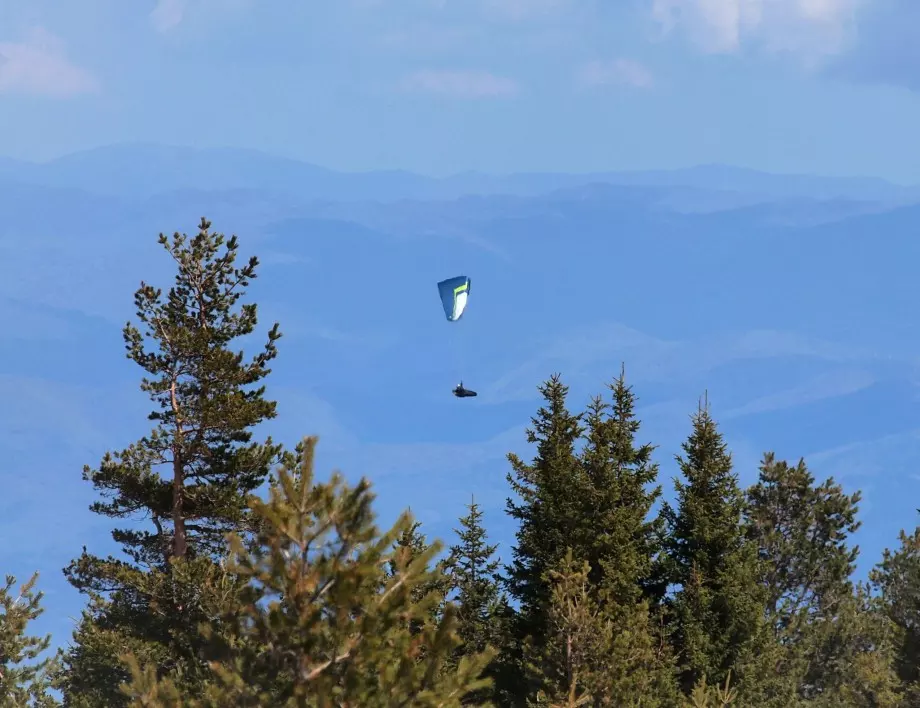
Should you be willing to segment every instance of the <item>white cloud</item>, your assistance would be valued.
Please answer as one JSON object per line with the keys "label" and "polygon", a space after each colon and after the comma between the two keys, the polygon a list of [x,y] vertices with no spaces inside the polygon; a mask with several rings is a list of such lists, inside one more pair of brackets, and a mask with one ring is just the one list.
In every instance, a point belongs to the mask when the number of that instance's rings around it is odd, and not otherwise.
{"label": "white cloud", "polygon": [[0,42],[0,93],[22,93],[55,97],[66,97],[98,90],[100,84],[90,72],[71,63],[66,56],[61,40],[42,28],[35,28],[21,42]]}
{"label": "white cloud", "polygon": [[811,468],[819,470],[824,474],[832,474],[839,479],[877,476],[884,475],[887,480],[908,479],[916,472],[916,462],[920,446],[920,430],[913,430],[855,442],[805,455],[806,460]]}
{"label": "white cloud", "polygon": [[450,70],[420,70],[404,78],[400,85],[404,91],[429,93],[467,99],[504,97],[516,94],[519,89],[513,80],[487,72]]}
{"label": "white cloud", "polygon": [[621,58],[609,61],[594,60],[582,65],[578,70],[576,78],[578,84],[585,87],[596,87],[610,85],[626,85],[639,88],[648,88],[654,84],[654,78],[650,70],[640,63],[632,60]]}
{"label": "white cloud", "polygon": [[739,407],[720,413],[718,418],[725,421],[746,416],[798,407],[807,404],[856,393],[872,386],[878,378],[872,373],[858,369],[845,369],[828,372],[800,385],[759,397]]}
{"label": "white cloud", "polygon": [[852,38],[856,12],[869,0],[652,0],[652,16],[667,34],[681,29],[704,51],[714,53],[729,53],[738,51],[748,42],[759,43],[769,51],[790,52],[815,58],[840,52]]}

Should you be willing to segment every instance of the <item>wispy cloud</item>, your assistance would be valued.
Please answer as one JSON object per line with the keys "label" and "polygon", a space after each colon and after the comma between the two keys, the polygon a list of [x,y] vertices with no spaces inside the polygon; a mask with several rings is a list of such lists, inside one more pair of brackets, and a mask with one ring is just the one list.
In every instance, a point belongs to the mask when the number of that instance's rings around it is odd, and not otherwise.
{"label": "wispy cloud", "polygon": [[607,61],[601,60],[594,60],[586,63],[579,67],[576,73],[576,81],[578,85],[587,88],[599,87],[613,85],[624,85],[639,88],[650,88],[654,83],[654,78],[652,72],[642,64],[633,60],[621,58]]}
{"label": "wispy cloud", "polygon": [[833,371],[823,374],[800,385],[757,398],[741,406],[719,413],[720,420],[729,420],[746,416],[798,407],[807,404],[851,394],[867,389],[877,381],[877,377],[870,372],[858,369],[844,369],[840,371]]}
{"label": "wispy cloud", "polygon": [[813,58],[837,53],[846,47],[854,35],[856,12],[870,0],[652,0],[652,16],[667,35],[678,30],[685,32],[698,47],[707,52],[728,53],[739,51],[748,42],[759,44],[769,51],[792,52],[809,56]]}
{"label": "wispy cloud", "polygon": [[99,90],[99,82],[89,71],[74,64],[67,57],[61,40],[43,28],[34,28],[23,40],[0,42],[0,93],[19,93],[63,98]]}
{"label": "wispy cloud", "polygon": [[832,448],[814,452],[805,456],[809,465],[842,479],[868,477],[884,474],[886,479],[913,479],[917,471],[917,461],[920,450],[920,429],[908,431],[854,442]]}
{"label": "wispy cloud", "polygon": [[512,96],[518,92],[518,87],[514,80],[483,71],[445,70],[429,70],[416,71],[404,78],[399,85],[403,91],[426,93],[465,99],[495,98]]}
{"label": "wispy cloud", "polygon": [[578,376],[604,368],[609,370],[612,364],[622,361],[629,362],[630,378],[635,381],[674,382],[678,379],[697,376],[729,363],[746,359],[762,360],[785,356],[798,356],[838,363],[856,362],[878,359],[875,353],[790,332],[770,330],[755,330],[716,338],[710,337],[699,340],[668,340],[656,337],[617,323],[604,323],[579,328],[540,346],[541,354],[501,377],[484,390],[490,403],[532,400],[536,395],[536,387],[551,371],[560,370]]}

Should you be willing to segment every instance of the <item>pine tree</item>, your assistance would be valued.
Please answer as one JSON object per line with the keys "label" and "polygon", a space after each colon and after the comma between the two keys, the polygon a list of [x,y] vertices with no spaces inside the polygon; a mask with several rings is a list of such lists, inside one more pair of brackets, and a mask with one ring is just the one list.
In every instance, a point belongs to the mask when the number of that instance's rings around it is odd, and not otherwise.
{"label": "pine tree", "polygon": [[85,469],[84,474],[104,498],[91,506],[93,512],[117,519],[146,516],[152,526],[143,530],[116,528],[111,535],[123,550],[124,558],[101,558],[85,552],[64,571],[71,584],[91,599],[65,660],[69,670],[60,678],[66,705],[116,707],[125,703],[117,688],[129,675],[117,656],[129,649],[167,671],[182,671],[192,680],[202,661],[198,639],[187,631],[203,620],[224,595],[224,588],[208,585],[219,574],[213,566],[225,548],[225,533],[252,531],[246,498],[263,483],[281,448],[270,441],[252,442],[252,427],[275,416],[275,402],[265,400],[263,380],[270,372],[268,365],[276,355],[277,324],[269,331],[264,349],[248,361],[231,346],[254,331],[258,320],[256,304],[237,304],[256,273],[257,258],[237,267],[238,240],[210,232],[210,223],[203,218],[194,239],[176,233],[171,241],[161,233],[159,241],[177,264],[175,283],[164,298],[161,290],[143,282],[134,297],[142,330],[128,322],[123,334],[128,356],[146,372],[141,387],[156,405],[149,417],[156,426],[151,433],[119,453],[106,454],[98,470]]}
{"label": "pine tree", "polygon": [[459,542],[450,547],[446,565],[452,601],[456,607],[460,644],[457,651],[457,659],[495,649],[499,654],[487,669],[484,675],[494,680],[491,691],[471,694],[466,701],[470,705],[480,705],[490,698],[496,702],[502,701],[500,690],[512,668],[502,659],[501,651],[507,647],[510,639],[509,608],[501,587],[500,562],[495,556],[497,544],[488,544],[487,533],[482,522],[483,514],[474,497],[467,507],[468,513],[460,519],[460,529],[454,529]]}
{"label": "pine tree", "polygon": [[[404,528],[394,543],[394,552],[388,566],[388,578],[396,577],[401,567],[407,566],[417,559],[428,555],[433,545],[428,544],[426,536],[420,531],[421,523],[414,521]],[[432,605],[430,616],[425,621],[429,623],[436,622],[443,611],[449,588],[449,581],[444,572],[445,562],[440,560],[437,564],[438,573],[432,575],[429,581],[417,585],[413,591],[413,602],[420,602],[427,596],[437,597],[438,601]],[[411,622],[410,631],[417,634],[423,630],[422,624],[416,619]]]}
{"label": "pine tree", "polygon": [[900,547],[896,551],[885,550],[881,561],[870,575],[870,580],[879,596],[879,608],[896,629],[894,640],[896,644],[894,667],[908,697],[906,704],[910,706],[920,706],[920,527],[909,535],[902,530],[899,534]]}
{"label": "pine tree", "polygon": [[805,642],[809,648],[807,659],[808,670],[800,683],[800,694],[809,706],[824,708],[875,706],[879,708],[893,708],[904,705],[902,689],[896,670],[896,652],[897,628],[885,615],[877,598],[873,598],[866,585],[860,583],[849,596],[840,601],[833,616],[815,618],[811,623]]}
{"label": "pine tree", "polygon": [[683,446],[685,456],[676,458],[686,481],[675,480],[678,506],[664,505],[663,514],[669,529],[666,545],[671,582],[679,588],[669,604],[682,687],[686,695],[704,677],[711,684],[722,684],[731,668],[743,679],[742,663],[757,652],[752,642],[762,636],[764,601],[754,545],[745,538],[742,522],[744,500],[732,468],[731,456],[707,407],[701,407],[693,420],[693,431]]}
{"label": "pine tree", "polygon": [[[810,683],[821,682],[815,675],[832,664],[827,655],[814,645],[824,630],[813,632],[815,624],[837,617],[843,607],[852,604],[853,588],[851,579],[859,549],[848,545],[849,536],[860,527],[857,520],[859,493],[847,496],[832,478],[818,485],[802,460],[794,467],[768,452],[761,463],[759,481],[747,491],[748,507],[746,515],[748,534],[759,549],[762,584],[766,592],[767,619],[772,628],[775,645],[771,658],[779,668],[773,672],[776,680],[770,690],[776,705],[787,706],[801,690],[807,674],[811,676]],[[809,657],[820,658],[820,665],[808,666]],[[766,695],[759,700],[766,705]]]}
{"label": "pine tree", "polygon": [[586,414],[586,444],[580,458],[588,482],[582,513],[584,546],[577,551],[589,563],[589,591],[611,627],[616,640],[611,645],[602,675],[607,687],[601,694],[618,696],[617,700],[629,705],[663,705],[676,698],[672,658],[662,635],[655,626],[660,617],[657,606],[663,594],[655,584],[654,565],[660,551],[661,521],[650,516],[652,507],[662,491],[659,486],[651,486],[657,479],[658,466],[652,461],[653,445],[637,445],[636,438],[640,425],[634,414],[636,399],[621,370],[620,376],[610,385],[612,404],[606,404],[599,396],[593,399]]}
{"label": "pine tree", "polygon": [[759,482],[748,490],[747,524],[750,536],[758,545],[764,573],[762,581],[768,592],[768,612],[778,632],[793,634],[797,624],[820,612],[829,610],[834,602],[852,593],[851,577],[858,554],[858,546],[850,547],[846,541],[861,527],[857,517],[860,494],[847,495],[832,478],[817,486],[803,459],[793,468],[784,461],[776,461],[773,453],[767,453],[762,461]]}
{"label": "pine tree", "polygon": [[566,555],[556,568],[549,570],[548,576],[552,583],[551,600],[549,607],[547,634],[541,648],[530,661],[539,686],[534,705],[548,708],[556,706],[592,706],[600,698],[595,691],[605,688],[598,685],[597,673],[607,663],[614,636],[611,624],[598,607],[590,588],[590,563],[575,561],[571,549],[567,549]]}
{"label": "pine tree", "polygon": [[[349,488],[337,473],[326,483],[317,483],[313,476],[314,439],[308,439],[286,461],[272,482],[268,501],[252,500],[253,509],[263,522],[253,545],[248,549],[235,537],[232,570],[250,579],[244,611],[226,620],[234,625],[234,640],[213,651],[227,657],[213,665],[213,678],[201,699],[186,695],[169,679],[157,681],[155,672],[135,661],[132,683],[125,688],[133,706],[211,708],[278,706],[282,708],[331,708],[336,705],[381,708],[398,705],[458,707],[466,693],[484,688],[488,683],[478,678],[491,655],[466,656],[455,669],[446,669],[457,644],[455,614],[450,606],[435,625],[426,621],[439,599],[437,592],[418,597],[418,589],[439,582],[439,571],[429,569],[440,544],[432,544],[412,560],[395,546],[398,538],[412,530],[412,519],[405,514],[389,532],[380,534],[373,522],[372,496],[366,479]],[[418,620],[421,632],[410,631],[411,620]]]}
{"label": "pine tree", "polygon": [[512,549],[512,563],[506,568],[508,593],[519,604],[513,620],[514,644],[506,649],[506,656],[520,667],[519,676],[500,689],[522,701],[536,689],[524,680],[523,648],[526,643],[546,635],[549,605],[552,587],[547,574],[564,556],[565,548],[573,544],[573,537],[583,530],[582,506],[586,487],[583,472],[576,454],[576,446],[583,431],[580,416],[571,414],[565,406],[569,388],[563,384],[559,375],[554,375],[539,388],[545,403],[539,410],[527,432],[528,443],[536,445],[536,455],[529,465],[512,453],[507,455],[513,471],[506,478],[520,501],[507,500],[507,513],[518,522],[515,545]]}
{"label": "pine tree", "polygon": [[526,648],[527,662],[539,686],[534,704],[538,706],[582,705],[587,706],[626,706],[648,708],[677,705],[676,687],[667,671],[661,671],[657,646],[649,627],[649,614],[644,601],[614,613],[596,599],[597,592],[590,580],[590,563],[577,563],[569,548],[565,557],[549,574],[553,587],[548,631],[539,647]]}
{"label": "pine tree", "polygon": [[36,572],[14,595],[15,577],[7,575],[5,587],[0,587],[0,708],[51,708],[59,704],[49,694],[51,678],[50,672],[54,665],[53,658],[37,659],[49,648],[51,636],[35,637],[27,634],[30,623],[42,614],[41,601],[44,594],[33,590],[38,576]]}
{"label": "pine tree", "polygon": [[458,633],[462,642],[461,649],[464,654],[478,653],[497,646],[497,638],[495,634],[497,619],[503,604],[499,573],[499,561],[495,556],[498,546],[488,543],[486,530],[482,523],[483,513],[473,498],[467,508],[468,514],[460,519],[461,528],[455,530],[459,542],[450,548],[447,566],[453,601],[457,605]]}

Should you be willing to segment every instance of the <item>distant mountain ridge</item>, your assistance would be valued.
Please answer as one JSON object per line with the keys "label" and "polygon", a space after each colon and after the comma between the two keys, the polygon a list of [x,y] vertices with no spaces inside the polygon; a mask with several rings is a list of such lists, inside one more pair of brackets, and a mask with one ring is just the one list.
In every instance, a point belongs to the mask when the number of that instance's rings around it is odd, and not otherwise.
{"label": "distant mountain ridge", "polygon": [[222,191],[242,189],[289,193],[299,199],[348,201],[450,200],[469,195],[533,196],[597,184],[651,188],[685,188],[749,195],[740,202],[749,203],[794,199],[868,201],[893,205],[920,202],[920,186],[899,185],[878,178],[838,177],[768,173],[750,169],[713,164],[673,170],[615,171],[584,173],[531,172],[496,175],[470,171],[446,177],[431,177],[401,170],[358,172],[337,171],[301,161],[247,149],[229,148],[194,148],[142,143],[122,143],[76,152],[41,164],[0,157],[0,180],[49,187],[78,189],[98,194],[135,198],[181,190]]}

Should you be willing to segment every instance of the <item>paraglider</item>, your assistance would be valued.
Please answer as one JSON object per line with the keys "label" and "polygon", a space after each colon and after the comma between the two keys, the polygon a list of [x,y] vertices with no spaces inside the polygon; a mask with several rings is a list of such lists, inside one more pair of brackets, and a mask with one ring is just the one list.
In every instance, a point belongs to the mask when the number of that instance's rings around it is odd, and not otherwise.
{"label": "paraglider", "polygon": [[[463,315],[467,307],[471,283],[470,278],[461,275],[444,280],[438,283],[438,290],[446,318],[451,323],[456,323]],[[459,398],[475,397],[478,393],[465,388],[462,382],[452,391],[455,396]]]}
{"label": "paraglider", "polygon": [[479,395],[474,391],[464,388],[463,383],[461,382],[457,387],[453,389],[453,393],[457,398],[474,397]]}

